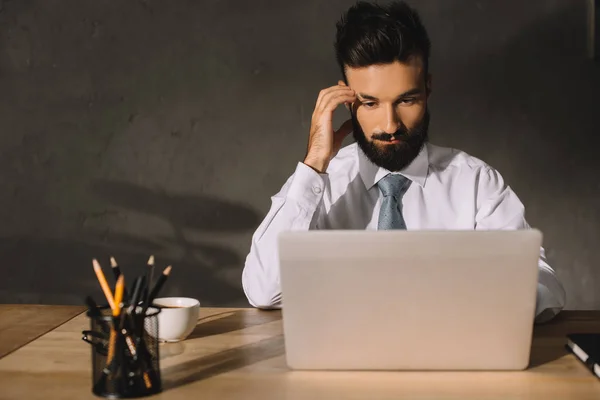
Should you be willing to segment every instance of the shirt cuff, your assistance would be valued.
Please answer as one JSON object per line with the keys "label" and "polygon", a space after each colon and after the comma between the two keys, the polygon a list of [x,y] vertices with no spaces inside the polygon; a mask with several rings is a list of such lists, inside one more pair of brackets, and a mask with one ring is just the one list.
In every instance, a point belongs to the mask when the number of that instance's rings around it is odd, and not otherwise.
{"label": "shirt cuff", "polygon": [[293,179],[287,192],[286,197],[295,200],[303,207],[315,209],[321,200],[327,184],[327,174],[320,174],[302,162],[299,162],[296,168]]}
{"label": "shirt cuff", "polygon": [[552,293],[544,284],[538,283],[537,288],[536,314],[535,319],[535,323],[543,323],[549,321],[561,311],[562,306],[555,298]]}

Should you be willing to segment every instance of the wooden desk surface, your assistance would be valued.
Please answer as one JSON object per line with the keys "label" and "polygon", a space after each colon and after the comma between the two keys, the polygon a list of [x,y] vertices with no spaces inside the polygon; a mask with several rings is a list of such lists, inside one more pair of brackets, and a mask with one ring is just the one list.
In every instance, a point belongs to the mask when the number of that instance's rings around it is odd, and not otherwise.
{"label": "wooden desk surface", "polygon": [[[229,399],[318,399],[322,398],[365,399],[431,398],[442,399],[472,398],[499,399],[600,399],[600,382],[578,361],[564,349],[565,333],[600,331],[600,312],[565,312],[549,324],[536,327],[532,349],[531,366],[527,371],[507,372],[327,372],[289,371],[285,365],[281,315],[279,311],[266,312],[253,309],[202,309],[200,322],[192,334],[185,342],[161,345],[161,368],[164,390],[156,399],[218,398]],[[91,393],[91,379],[90,346],[81,340],[81,331],[88,328],[88,321],[83,313],[15,351],[0,360],[0,399],[62,399],[66,398],[89,399],[97,398]]]}
{"label": "wooden desk surface", "polygon": [[19,348],[37,338],[84,311],[86,307],[80,306],[50,306],[46,305],[12,304],[0,304],[0,358]]}

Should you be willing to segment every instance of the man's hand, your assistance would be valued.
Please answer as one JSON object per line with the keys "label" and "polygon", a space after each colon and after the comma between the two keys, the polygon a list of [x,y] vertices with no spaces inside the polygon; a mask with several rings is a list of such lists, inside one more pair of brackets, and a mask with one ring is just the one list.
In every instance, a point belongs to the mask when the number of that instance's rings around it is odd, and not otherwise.
{"label": "man's hand", "polygon": [[320,173],[325,172],[331,160],[338,152],[344,139],[352,130],[352,121],[348,120],[343,123],[339,130],[334,131],[332,124],[333,113],[338,106],[344,103],[350,104],[356,100],[356,95],[354,91],[347,86],[342,81],[338,81],[338,85],[322,90],[319,94],[312,117],[307,153],[305,158],[304,163]]}

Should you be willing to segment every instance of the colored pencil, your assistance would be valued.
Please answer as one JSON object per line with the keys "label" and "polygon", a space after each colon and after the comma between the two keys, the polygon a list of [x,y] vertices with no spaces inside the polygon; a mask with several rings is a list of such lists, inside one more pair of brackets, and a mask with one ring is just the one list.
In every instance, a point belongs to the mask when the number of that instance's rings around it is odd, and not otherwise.
{"label": "colored pencil", "polygon": [[148,296],[147,305],[151,305],[169,276],[172,268],[172,266],[167,266],[169,267],[166,267]]}
{"label": "colored pencil", "polygon": [[112,310],[116,309],[115,308],[114,299],[105,277],[100,266],[100,265],[96,259],[93,259],[93,267],[96,274],[98,280],[106,298],[108,303]]}

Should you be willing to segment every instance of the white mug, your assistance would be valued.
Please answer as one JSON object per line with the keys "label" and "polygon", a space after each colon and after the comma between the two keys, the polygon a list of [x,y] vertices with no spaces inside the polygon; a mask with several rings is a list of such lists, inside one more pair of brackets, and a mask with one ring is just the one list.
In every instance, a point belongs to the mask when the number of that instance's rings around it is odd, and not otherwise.
{"label": "white mug", "polygon": [[158,315],[158,339],[162,342],[178,342],[187,338],[195,328],[199,319],[200,304],[199,300],[185,297],[164,297],[162,298],[156,298],[152,303],[153,306],[160,308]]}

